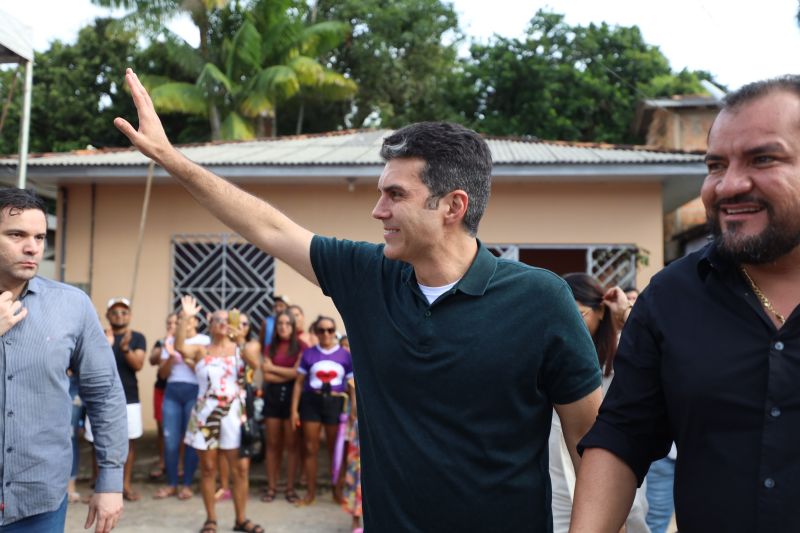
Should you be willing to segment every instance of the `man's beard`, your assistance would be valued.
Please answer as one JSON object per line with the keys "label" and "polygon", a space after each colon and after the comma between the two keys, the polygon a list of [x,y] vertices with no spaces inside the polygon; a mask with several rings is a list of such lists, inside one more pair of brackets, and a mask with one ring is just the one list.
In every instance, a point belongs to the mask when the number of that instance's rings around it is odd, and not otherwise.
{"label": "man's beard", "polygon": [[723,256],[738,264],[762,264],[776,261],[796,248],[800,243],[800,211],[795,217],[787,216],[777,216],[771,205],[760,199],[749,197],[738,197],[724,200],[724,203],[756,203],[766,210],[768,221],[766,228],[756,235],[741,235],[742,222],[727,222],[727,231],[723,232],[719,220],[720,200],[708,213],[708,221],[712,231],[717,251]]}

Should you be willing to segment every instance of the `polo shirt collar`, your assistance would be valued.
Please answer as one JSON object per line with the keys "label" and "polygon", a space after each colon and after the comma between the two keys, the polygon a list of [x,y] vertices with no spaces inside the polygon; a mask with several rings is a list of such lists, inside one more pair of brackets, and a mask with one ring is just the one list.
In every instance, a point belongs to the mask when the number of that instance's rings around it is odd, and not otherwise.
{"label": "polo shirt collar", "polygon": [[[471,265],[456,286],[455,289],[469,295],[475,296],[479,296],[483,295],[489,283],[497,268],[497,259],[482,243],[479,239],[477,239],[478,251]],[[406,264],[401,277],[403,283],[417,283],[412,265]]]}
{"label": "polo shirt collar", "polygon": [[497,268],[497,259],[478,239],[478,251],[472,264],[456,287],[460,291],[473,296],[480,296],[484,294],[489,283]]}

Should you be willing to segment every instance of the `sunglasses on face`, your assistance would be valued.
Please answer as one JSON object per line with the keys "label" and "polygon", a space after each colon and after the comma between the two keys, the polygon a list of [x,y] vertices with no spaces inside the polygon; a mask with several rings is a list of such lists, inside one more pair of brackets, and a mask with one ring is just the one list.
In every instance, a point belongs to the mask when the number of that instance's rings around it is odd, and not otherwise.
{"label": "sunglasses on face", "polygon": [[316,331],[319,334],[324,334],[322,333],[329,334],[334,334],[336,330],[334,329],[336,328],[317,328]]}
{"label": "sunglasses on face", "polygon": [[227,324],[228,320],[226,319],[228,318],[214,317],[209,321],[213,324]]}

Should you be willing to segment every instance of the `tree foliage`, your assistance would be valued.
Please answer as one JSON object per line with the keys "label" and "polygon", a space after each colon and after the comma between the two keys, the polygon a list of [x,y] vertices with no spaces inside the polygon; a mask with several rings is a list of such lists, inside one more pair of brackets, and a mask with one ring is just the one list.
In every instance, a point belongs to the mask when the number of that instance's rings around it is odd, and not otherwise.
{"label": "tree foliage", "polygon": [[[568,25],[562,15],[539,10],[520,39],[496,36],[484,43],[473,43],[468,57],[458,58],[458,47],[463,41],[454,7],[444,0],[136,0],[92,0],[97,4],[131,9],[121,21],[99,19],[81,31],[74,46],[55,41],[47,51],[36,56],[31,135],[32,151],[53,151],[95,146],[129,145],[111,124],[114,116],[136,116],[129,97],[122,86],[124,66],[134,66],[152,94],[170,138],[179,143],[219,138],[244,138],[271,133],[319,132],[349,127],[399,127],[419,120],[453,120],[494,135],[531,135],[539,138],[627,143],[641,142],[630,129],[637,103],[644,98],[703,92],[698,81],[712,77],[703,71],[674,71],[658,48],[646,43],[637,27],[610,26],[606,24]],[[0,152],[16,152],[22,88],[20,69],[0,70],[0,107],[10,103],[5,119],[0,109]],[[200,46],[194,47],[165,29],[164,22],[179,12],[189,12],[200,34]],[[150,41],[142,48],[142,34]]]}
{"label": "tree foliage", "polygon": [[[69,45],[55,41],[46,53],[35,53],[34,82],[31,107],[30,150],[36,152],[60,151],[95,146],[115,145],[119,143],[119,135],[111,125],[114,117],[121,114],[130,116],[133,111],[129,96],[123,94],[121,85],[125,66],[131,63],[136,49],[136,34],[110,31],[110,19],[98,19],[93,24],[82,29],[75,44]],[[15,99],[0,141],[0,152],[16,153],[22,95],[18,87],[19,97]]]}
{"label": "tree foliage", "polygon": [[334,51],[328,59],[332,68],[352,78],[360,87],[346,121],[349,126],[358,127],[380,124],[385,127],[395,127],[422,120],[458,119],[458,114],[451,105],[450,93],[456,83],[459,66],[457,62],[457,45],[462,37],[458,29],[457,16],[452,5],[440,0],[395,0],[391,2],[380,0],[320,0],[317,5],[318,16],[325,19],[349,21],[353,29],[352,38]]}
{"label": "tree foliage", "polygon": [[674,75],[666,58],[657,47],[645,43],[638,27],[610,26],[604,23],[585,26],[569,26],[562,15],[539,11],[530,22],[524,39],[494,38],[488,45],[473,44],[465,69],[466,82],[472,93],[462,106],[471,116],[471,124],[480,131],[500,135],[531,135],[539,138],[623,143],[638,142],[630,128],[638,102],[643,99],[680,93],[704,93],[698,81],[709,74],[684,71]]}

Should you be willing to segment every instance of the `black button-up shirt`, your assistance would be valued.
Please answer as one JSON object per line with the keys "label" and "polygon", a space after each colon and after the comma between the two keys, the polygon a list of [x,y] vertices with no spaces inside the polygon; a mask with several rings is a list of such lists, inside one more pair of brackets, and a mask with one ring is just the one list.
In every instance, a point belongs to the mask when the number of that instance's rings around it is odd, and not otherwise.
{"label": "black button-up shirt", "polygon": [[678,448],[675,482],[675,501],[678,527],[682,533],[719,531],[779,533],[800,531],[800,312],[797,308],[778,331],[733,263],[725,262],[712,245],[683,259],[656,275],[639,299],[624,329],[615,361],[615,378],[601,408],[596,424],[582,441],[579,448],[600,447],[613,452],[631,467],[641,484],[651,462],[666,455],[674,438]]}

